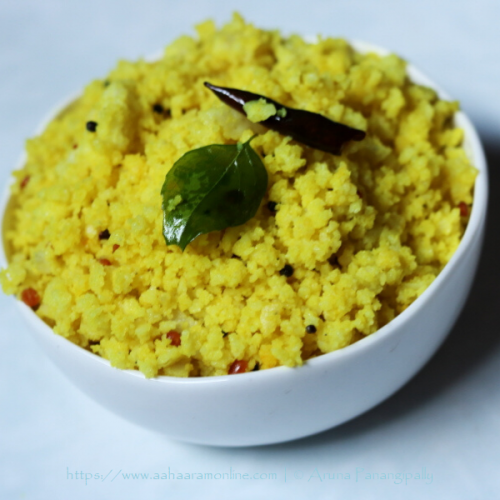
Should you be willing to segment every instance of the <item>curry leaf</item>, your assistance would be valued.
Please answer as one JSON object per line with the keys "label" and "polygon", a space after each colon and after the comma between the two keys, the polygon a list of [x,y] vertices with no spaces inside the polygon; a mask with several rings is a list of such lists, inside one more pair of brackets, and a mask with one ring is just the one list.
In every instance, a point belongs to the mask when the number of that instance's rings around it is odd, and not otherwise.
{"label": "curry leaf", "polygon": [[260,158],[250,146],[250,141],[243,144],[227,145],[211,145],[190,151],[178,159],[167,174],[161,192],[163,199],[162,207],[164,212],[163,232],[167,245],[177,244],[182,250],[199,235],[243,224],[255,215],[266,192],[268,179],[267,172]]}

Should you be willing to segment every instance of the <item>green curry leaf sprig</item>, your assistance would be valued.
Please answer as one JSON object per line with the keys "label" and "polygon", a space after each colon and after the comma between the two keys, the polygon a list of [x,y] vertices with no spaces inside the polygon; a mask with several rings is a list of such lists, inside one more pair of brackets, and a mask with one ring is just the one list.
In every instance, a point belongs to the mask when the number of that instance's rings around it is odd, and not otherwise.
{"label": "green curry leaf sprig", "polygon": [[267,190],[268,178],[266,168],[258,155],[250,146],[250,140],[243,144],[239,143],[234,145],[211,145],[190,151],[177,160],[167,175],[161,191],[163,199],[163,232],[167,245],[178,245],[183,251],[188,244],[201,234],[241,225],[254,217]]}

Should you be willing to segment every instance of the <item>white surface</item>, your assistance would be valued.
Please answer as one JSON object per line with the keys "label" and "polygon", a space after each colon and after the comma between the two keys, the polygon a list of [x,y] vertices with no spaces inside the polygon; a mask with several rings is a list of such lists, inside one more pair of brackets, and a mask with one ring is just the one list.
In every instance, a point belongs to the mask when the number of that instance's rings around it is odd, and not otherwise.
{"label": "white surface", "polygon": [[[498,238],[490,223],[485,258],[489,266],[482,269],[472,297],[449,340],[424,370],[389,401],[354,421],[329,432],[294,443],[251,449],[220,449],[177,444],[122,421],[75,391],[46,359],[26,331],[10,299],[0,294],[0,498],[12,499],[163,498],[251,498],[474,499],[497,498],[498,490],[500,416],[500,351],[497,338],[499,288],[498,282]],[[500,125],[500,29],[500,3],[496,1],[347,1],[186,1],[182,3],[159,1],[10,1],[0,0],[0,181],[3,185],[23,146],[24,141],[52,105],[94,77],[101,77],[119,57],[132,58],[151,53],[208,16],[220,22],[227,20],[232,10],[238,9],[252,22],[269,28],[280,27],[284,32],[322,33],[366,40],[394,49],[414,63],[458,99],[486,138],[490,159],[499,161]],[[250,473],[276,474],[277,479],[124,479],[122,473],[169,473],[177,473]],[[406,473],[414,476],[398,485],[399,479],[366,479],[366,473]],[[80,479],[80,473],[108,475],[105,479]],[[427,480],[413,479],[424,468]]]}

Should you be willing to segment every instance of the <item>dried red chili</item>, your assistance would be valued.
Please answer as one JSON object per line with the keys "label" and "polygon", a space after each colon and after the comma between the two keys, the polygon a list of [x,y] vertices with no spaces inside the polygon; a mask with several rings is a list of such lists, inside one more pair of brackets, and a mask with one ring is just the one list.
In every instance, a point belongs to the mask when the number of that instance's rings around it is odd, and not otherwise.
{"label": "dried red chili", "polygon": [[268,103],[273,104],[278,112],[274,115],[259,123],[269,128],[288,136],[310,147],[337,155],[341,154],[342,145],[351,140],[360,141],[366,136],[366,132],[333,121],[320,114],[298,109],[290,108],[264,96],[239,89],[215,86],[205,81],[204,85],[208,88],[223,102],[246,116],[243,106],[248,102],[263,99]]}
{"label": "dried red chili", "polygon": [[107,260],[109,259],[102,258],[97,260],[101,263],[101,264],[105,266],[109,266],[111,265],[111,261]]}

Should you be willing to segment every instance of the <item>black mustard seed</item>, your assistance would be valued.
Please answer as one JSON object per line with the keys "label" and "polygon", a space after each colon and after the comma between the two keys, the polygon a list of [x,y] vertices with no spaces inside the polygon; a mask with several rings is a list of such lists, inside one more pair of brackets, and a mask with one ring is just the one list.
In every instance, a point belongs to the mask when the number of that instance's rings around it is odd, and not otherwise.
{"label": "black mustard seed", "polygon": [[339,262],[337,257],[334,253],[333,255],[329,257],[328,262],[331,266],[339,266]]}
{"label": "black mustard seed", "polygon": [[99,239],[102,240],[108,240],[110,237],[110,233],[108,229],[106,229],[99,233]]}
{"label": "black mustard seed", "polygon": [[271,201],[269,201],[267,205],[268,208],[270,212],[275,213],[276,213],[277,202]]}
{"label": "black mustard seed", "polygon": [[153,106],[153,110],[155,113],[162,114],[164,113],[164,109],[162,105],[160,104],[156,104]]}
{"label": "black mustard seed", "polygon": [[287,264],[279,271],[279,274],[286,277],[290,277],[293,275],[294,271],[293,267],[291,265]]}

